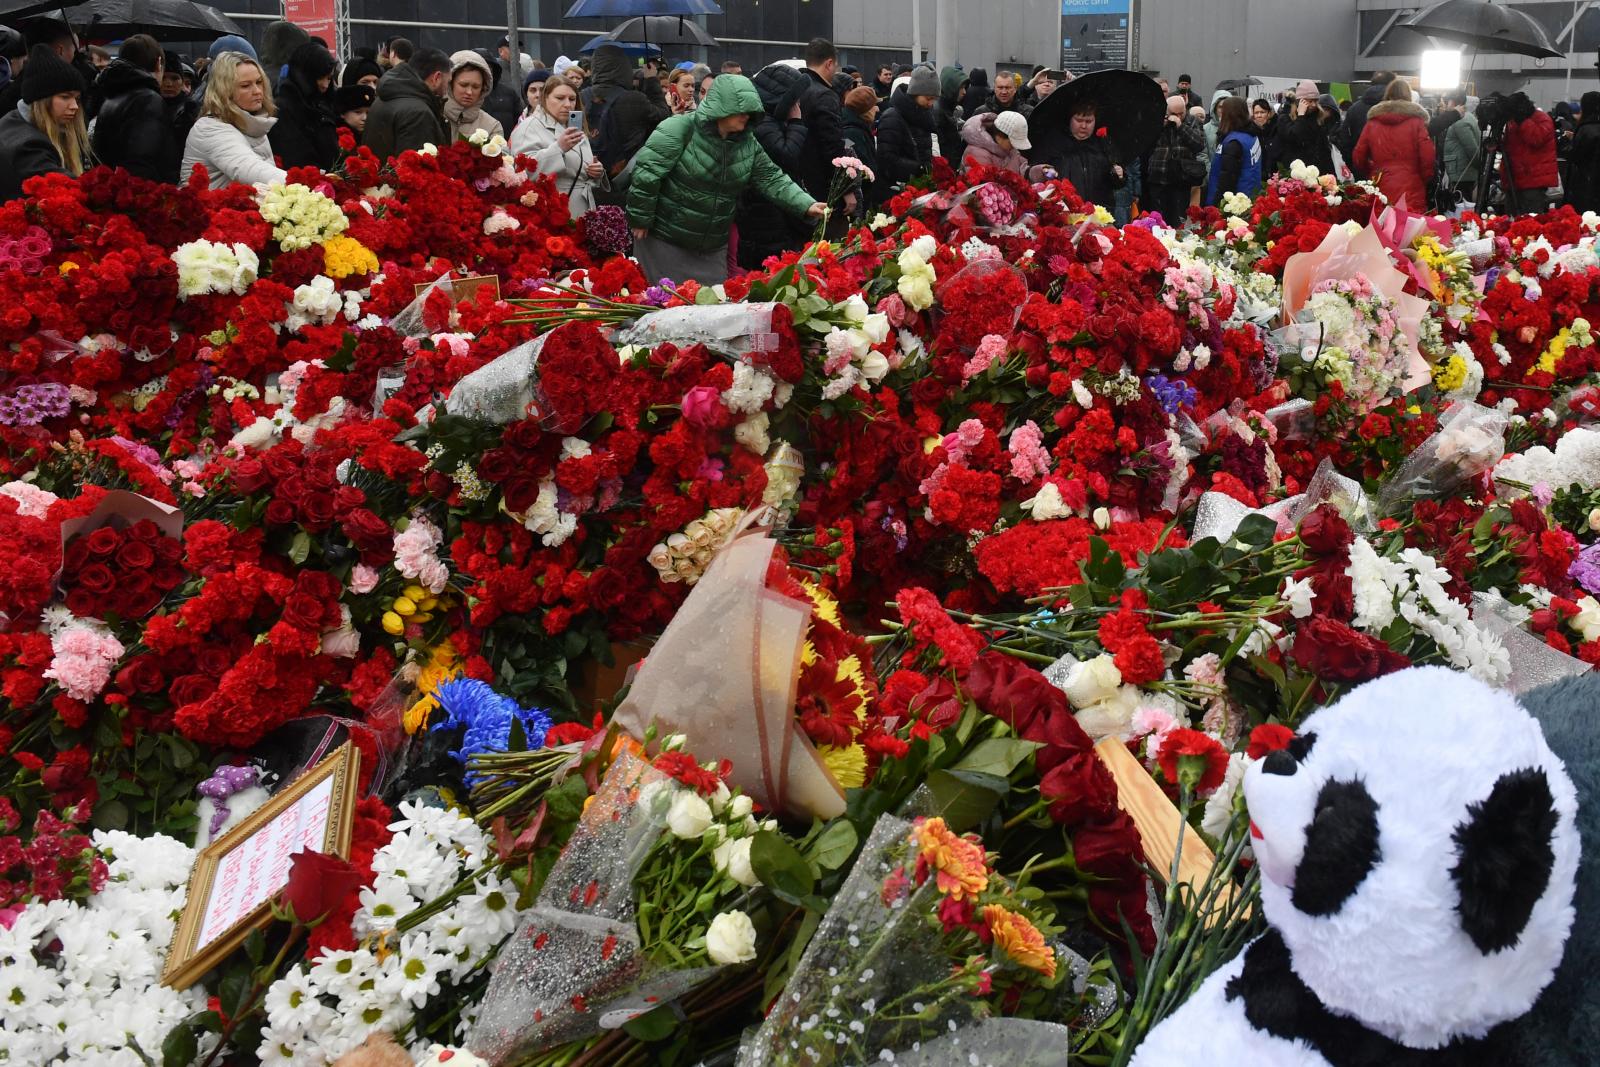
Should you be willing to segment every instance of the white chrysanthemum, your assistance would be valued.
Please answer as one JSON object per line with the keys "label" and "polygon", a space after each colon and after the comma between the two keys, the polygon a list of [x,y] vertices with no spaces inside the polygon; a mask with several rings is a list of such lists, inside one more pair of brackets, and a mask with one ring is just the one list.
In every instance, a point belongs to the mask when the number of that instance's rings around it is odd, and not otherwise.
{"label": "white chrysanthemum", "polygon": [[223,244],[197,239],[179,246],[171,255],[178,272],[178,296],[182,299],[209,293],[228,293],[242,296],[257,277],[260,263],[256,253],[243,243]]}
{"label": "white chrysanthemum", "polygon": [[1376,632],[1387,626],[1395,617],[1395,596],[1409,590],[1410,584],[1406,568],[1400,564],[1380,556],[1364,538],[1357,537],[1351,546],[1346,574],[1352,581],[1355,611],[1353,625],[1362,630]]}

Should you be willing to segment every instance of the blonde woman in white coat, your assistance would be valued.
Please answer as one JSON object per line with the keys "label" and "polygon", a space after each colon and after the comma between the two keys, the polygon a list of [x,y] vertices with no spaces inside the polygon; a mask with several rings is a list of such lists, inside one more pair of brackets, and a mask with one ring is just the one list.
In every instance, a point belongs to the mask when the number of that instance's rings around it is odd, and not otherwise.
{"label": "blonde woman in white coat", "polygon": [[451,143],[472,137],[480,129],[490,138],[504,135],[503,127],[499,121],[483,111],[481,105],[493,87],[493,76],[486,60],[475,51],[461,50],[451,55],[451,74],[442,111]]}
{"label": "blonde woman in white coat", "polygon": [[268,135],[276,120],[270,87],[259,63],[240,52],[222,52],[211,65],[200,115],[186,140],[179,180],[186,183],[196,165],[203,165],[208,172],[210,189],[219,189],[234,183],[261,185],[284,181],[286,173],[275,164]]}
{"label": "blonde woman in white coat", "polygon": [[605,186],[604,167],[594,156],[585,131],[567,124],[577,104],[576,90],[568,83],[553,78],[548,81],[539,107],[517,126],[511,139],[511,149],[516,155],[533,157],[540,173],[553,175],[561,191],[568,196],[570,216],[577,218],[595,207],[595,185]]}

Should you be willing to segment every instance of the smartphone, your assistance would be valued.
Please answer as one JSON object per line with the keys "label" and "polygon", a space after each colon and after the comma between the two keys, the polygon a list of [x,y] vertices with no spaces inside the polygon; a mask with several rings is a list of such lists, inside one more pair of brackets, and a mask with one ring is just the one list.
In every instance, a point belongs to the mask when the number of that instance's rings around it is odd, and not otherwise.
{"label": "smartphone", "polygon": [[583,126],[584,113],[580,110],[570,111],[567,123],[568,128],[581,130]]}

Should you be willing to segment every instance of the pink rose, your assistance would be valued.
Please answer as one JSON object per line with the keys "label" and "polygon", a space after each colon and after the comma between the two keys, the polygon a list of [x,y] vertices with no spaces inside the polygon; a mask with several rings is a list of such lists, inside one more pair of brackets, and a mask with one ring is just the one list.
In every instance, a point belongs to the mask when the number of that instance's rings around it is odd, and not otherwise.
{"label": "pink rose", "polygon": [[907,317],[907,310],[901,297],[896,293],[892,293],[880,300],[876,308],[877,312],[885,314],[894,327],[899,328],[905,324]]}
{"label": "pink rose", "polygon": [[364,564],[357,564],[353,569],[350,581],[351,592],[359,595],[369,593],[378,585],[379,575],[375,569]]}
{"label": "pink rose", "polygon": [[683,397],[680,405],[684,418],[696,427],[704,428],[714,424],[720,404],[720,393],[715,387],[701,384],[690,389]]}

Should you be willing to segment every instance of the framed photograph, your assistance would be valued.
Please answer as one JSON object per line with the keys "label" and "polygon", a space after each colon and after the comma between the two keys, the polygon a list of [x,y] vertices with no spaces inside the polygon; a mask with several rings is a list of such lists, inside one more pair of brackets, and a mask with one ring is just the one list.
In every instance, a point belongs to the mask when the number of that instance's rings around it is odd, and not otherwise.
{"label": "framed photograph", "polygon": [[251,931],[270,922],[270,901],[288,882],[291,856],[306,849],[348,858],[359,777],[359,751],[348,742],[281,790],[256,811],[198,853],[191,875],[185,908],[177,924],[162,975],[162,984],[177,990],[189,987],[240,945]]}

